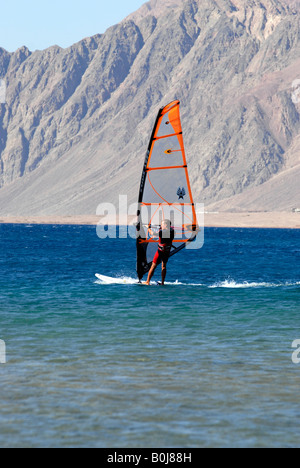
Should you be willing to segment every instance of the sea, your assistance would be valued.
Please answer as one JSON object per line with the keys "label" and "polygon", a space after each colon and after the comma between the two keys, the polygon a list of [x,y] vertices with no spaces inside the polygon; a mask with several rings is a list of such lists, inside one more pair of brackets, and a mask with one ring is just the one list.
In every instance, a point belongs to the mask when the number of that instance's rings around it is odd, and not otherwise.
{"label": "sea", "polygon": [[[0,409],[0,447],[190,448],[207,447],[299,447],[300,419],[299,391],[300,385],[300,230],[205,228],[203,248],[197,250],[184,250],[171,258],[168,265],[167,284],[163,287],[155,285],[161,276],[158,269],[151,287],[137,285],[135,269],[135,241],[131,237],[99,239],[94,226],[30,225],[1,224],[0,229],[0,343],[2,347]],[[97,273],[117,279],[112,284],[95,278]]]}

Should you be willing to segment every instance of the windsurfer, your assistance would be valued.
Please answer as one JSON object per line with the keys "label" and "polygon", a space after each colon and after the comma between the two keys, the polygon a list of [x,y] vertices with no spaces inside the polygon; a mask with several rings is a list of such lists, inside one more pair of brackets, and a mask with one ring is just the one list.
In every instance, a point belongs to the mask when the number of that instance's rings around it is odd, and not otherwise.
{"label": "windsurfer", "polygon": [[[157,266],[161,260],[162,266],[162,285],[164,285],[167,271],[166,267],[167,265],[171,250],[172,245],[175,235],[174,229],[171,224],[171,220],[164,220],[161,225],[161,228],[159,232],[159,240],[158,249],[154,257],[148,276],[148,278],[145,284],[149,285]],[[150,236],[153,237],[154,235],[150,225],[149,230]]]}

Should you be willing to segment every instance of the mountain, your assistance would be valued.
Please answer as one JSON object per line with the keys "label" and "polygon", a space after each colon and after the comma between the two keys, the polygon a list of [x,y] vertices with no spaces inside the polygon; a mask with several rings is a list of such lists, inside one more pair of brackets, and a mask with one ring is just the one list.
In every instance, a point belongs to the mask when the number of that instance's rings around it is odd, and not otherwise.
{"label": "mountain", "polygon": [[299,205],[300,95],[299,1],[289,0],[151,0],[119,24],[111,27],[104,34],[85,39],[67,49],[54,46],[46,50],[31,52],[25,46],[11,54],[0,48],[0,78],[6,86],[6,104],[0,104],[0,215],[95,214],[98,203],[107,202],[117,203],[119,194],[127,194],[129,203],[136,201],[143,162],[153,124],[159,107],[174,99],[180,99],[185,142],[191,180],[196,201],[221,210],[290,210]]}

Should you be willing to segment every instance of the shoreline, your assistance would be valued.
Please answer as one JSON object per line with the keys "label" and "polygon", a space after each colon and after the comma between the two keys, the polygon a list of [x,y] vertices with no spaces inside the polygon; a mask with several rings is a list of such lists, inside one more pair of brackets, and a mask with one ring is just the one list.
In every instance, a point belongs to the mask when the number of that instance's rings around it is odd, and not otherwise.
{"label": "shoreline", "polygon": [[[244,212],[240,213],[230,212],[214,212],[216,213],[204,212],[204,227],[235,228],[260,228],[289,229],[300,229],[300,213],[288,212]],[[93,215],[79,215],[69,216],[49,215],[47,216],[0,216],[0,224],[15,224],[38,225],[84,225],[95,226],[99,224],[116,225],[132,225],[136,218],[135,216],[119,217],[115,219]],[[202,213],[199,218],[203,217]]]}

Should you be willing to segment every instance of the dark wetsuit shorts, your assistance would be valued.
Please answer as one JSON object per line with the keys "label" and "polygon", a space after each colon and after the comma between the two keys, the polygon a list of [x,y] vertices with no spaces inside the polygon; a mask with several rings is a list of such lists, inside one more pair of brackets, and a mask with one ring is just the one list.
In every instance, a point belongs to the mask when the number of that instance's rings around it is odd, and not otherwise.
{"label": "dark wetsuit shorts", "polygon": [[162,252],[161,250],[157,250],[157,251],[154,257],[153,262],[153,263],[157,265],[160,261],[164,262],[165,264],[167,263],[169,258],[170,252]]}

